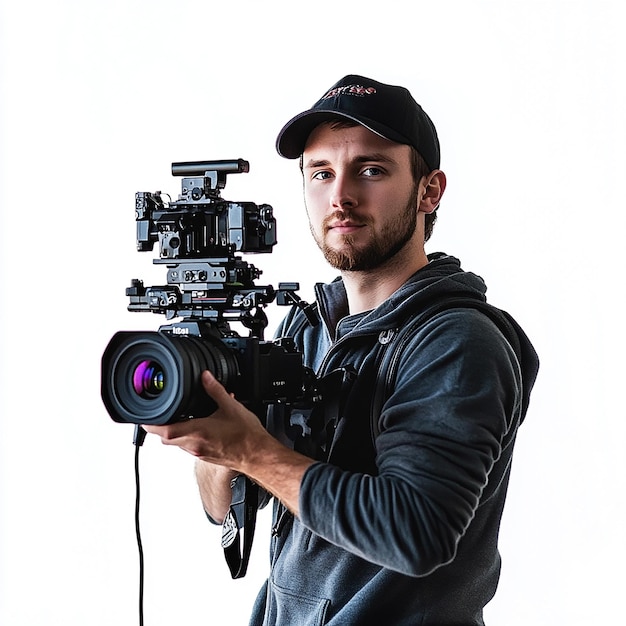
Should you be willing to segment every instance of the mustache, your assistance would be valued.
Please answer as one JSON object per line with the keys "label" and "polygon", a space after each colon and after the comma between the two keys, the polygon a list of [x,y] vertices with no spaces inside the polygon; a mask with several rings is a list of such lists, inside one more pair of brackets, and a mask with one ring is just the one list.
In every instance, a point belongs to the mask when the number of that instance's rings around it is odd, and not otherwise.
{"label": "mustache", "polygon": [[339,222],[349,222],[356,225],[368,225],[370,220],[364,217],[360,217],[349,209],[340,208],[336,210],[330,215],[324,218],[322,225],[324,230],[326,231],[330,229],[332,224]]}

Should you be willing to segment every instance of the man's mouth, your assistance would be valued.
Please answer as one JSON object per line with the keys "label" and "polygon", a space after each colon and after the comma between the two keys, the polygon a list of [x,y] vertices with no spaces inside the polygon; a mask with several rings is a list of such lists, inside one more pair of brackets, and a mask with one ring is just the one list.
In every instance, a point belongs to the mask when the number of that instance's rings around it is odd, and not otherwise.
{"label": "man's mouth", "polygon": [[364,224],[349,220],[343,221],[334,221],[329,224],[327,228],[328,232],[332,231],[338,234],[351,234],[359,230],[365,226]]}

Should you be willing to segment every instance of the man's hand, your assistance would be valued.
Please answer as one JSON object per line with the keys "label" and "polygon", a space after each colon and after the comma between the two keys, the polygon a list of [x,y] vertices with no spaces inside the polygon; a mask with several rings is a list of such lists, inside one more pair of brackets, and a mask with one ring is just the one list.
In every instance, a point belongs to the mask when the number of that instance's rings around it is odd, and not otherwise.
{"label": "man's hand", "polygon": [[249,456],[249,451],[257,445],[257,441],[269,437],[257,416],[233,398],[208,370],[202,373],[202,382],[205,390],[216,402],[218,406],[217,410],[206,418],[196,418],[162,426],[142,426],[146,431],[160,436],[164,444],[178,446],[201,460],[240,471],[243,459]]}
{"label": "man's hand", "polygon": [[209,371],[202,373],[202,381],[205,391],[217,402],[218,409],[209,416],[161,426],[141,426],[148,432],[160,436],[164,444],[178,446],[204,462],[225,467],[235,472],[244,474],[278,498],[297,515],[300,483],[306,470],[314,461],[285,447],[266,431],[257,416],[234,398],[214,377]]}

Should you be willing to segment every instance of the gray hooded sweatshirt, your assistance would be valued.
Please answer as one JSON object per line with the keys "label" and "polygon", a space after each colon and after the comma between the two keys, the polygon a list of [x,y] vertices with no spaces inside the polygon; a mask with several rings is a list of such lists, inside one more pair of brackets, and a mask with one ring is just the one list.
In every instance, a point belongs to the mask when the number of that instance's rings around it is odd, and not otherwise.
{"label": "gray hooded sweatshirt", "polygon": [[341,414],[324,457],[306,471],[301,487],[299,518],[293,518],[275,501],[275,531],[271,546],[271,573],[257,599],[251,620],[252,626],[449,625],[483,625],[483,608],[495,593],[501,567],[497,541],[517,429],[524,417],[538,368],[537,355],[521,328],[509,317],[520,342],[515,351],[492,319],[482,311],[458,306],[437,314],[416,329],[399,353],[396,376],[378,414],[372,416],[373,394],[381,387],[379,352],[410,321],[434,303],[463,297],[485,302],[486,285],[477,275],[462,270],[456,258],[439,254],[429,256],[430,262],[376,309],[360,315],[348,316],[346,294],[341,280],[316,287],[318,324],[312,325],[299,312],[279,329],[279,336],[294,336],[307,364],[320,376],[339,367],[352,366],[358,375],[343,401]]}

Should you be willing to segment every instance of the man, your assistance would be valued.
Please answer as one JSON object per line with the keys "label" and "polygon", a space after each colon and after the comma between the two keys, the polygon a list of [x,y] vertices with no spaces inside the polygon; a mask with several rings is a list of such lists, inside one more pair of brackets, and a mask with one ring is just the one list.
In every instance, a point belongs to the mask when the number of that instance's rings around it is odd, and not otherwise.
{"label": "man", "polygon": [[462,270],[456,258],[440,254],[427,256],[424,247],[446,185],[435,126],[407,90],[351,74],[337,83],[310,109],[292,119],[280,132],[276,148],[283,157],[301,160],[305,202],[313,236],[328,262],[342,274],[337,282],[317,286],[317,324],[298,312],[283,323],[278,334],[293,336],[306,362],[320,377],[348,365],[356,370],[356,380],[340,402],[342,409],[329,437],[312,458],[282,443],[284,433],[269,432],[207,372],[202,375],[206,392],[217,402],[218,410],[206,419],[145,429],[160,435],[165,443],[177,445],[198,457],[197,476],[204,507],[212,519],[223,520],[231,501],[230,480],[239,473],[247,476],[276,498],[271,574],[256,603],[251,623],[260,625],[353,624],[483,624],[482,609],[495,593],[500,567],[497,540],[517,428],[524,417],[539,363],[527,338],[514,321],[484,304],[486,287],[480,277]]}

